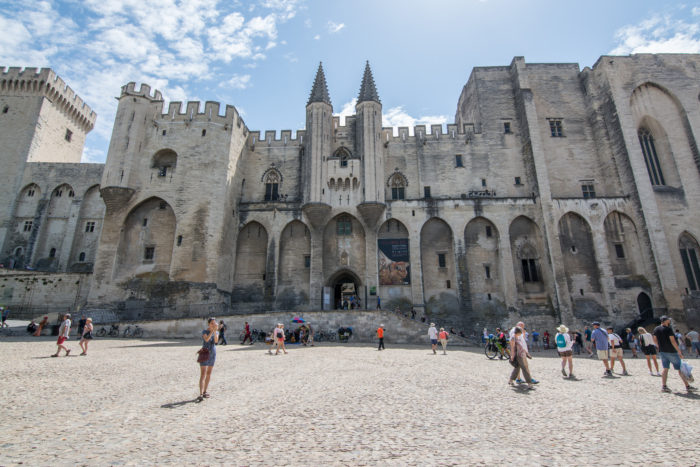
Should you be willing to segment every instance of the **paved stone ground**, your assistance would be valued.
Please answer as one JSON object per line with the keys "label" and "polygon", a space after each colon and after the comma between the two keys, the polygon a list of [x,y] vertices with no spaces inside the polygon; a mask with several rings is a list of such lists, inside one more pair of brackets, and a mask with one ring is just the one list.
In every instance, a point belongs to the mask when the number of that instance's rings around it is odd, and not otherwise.
{"label": "paved stone ground", "polygon": [[558,358],[536,354],[530,368],[541,383],[534,392],[513,389],[505,384],[511,367],[504,361],[489,361],[480,351],[453,348],[447,356],[431,354],[429,347],[401,346],[379,352],[367,345],[328,345],[306,348],[291,345],[288,355],[268,356],[263,345],[220,347],[210,389],[212,398],[196,404],[198,372],[195,356],[198,341],[94,340],[88,357],[80,357],[77,342],[70,339],[71,357],[49,358],[55,347],[51,338],[0,337],[0,389],[3,401],[0,465],[146,465],[150,464],[249,465],[497,465],[512,459],[520,465],[607,465],[630,464],[659,465],[695,465],[700,459],[697,425],[700,414],[700,396],[686,394],[677,375],[669,381],[674,394],[660,393],[660,378],[648,376],[644,360],[628,360],[631,377],[602,378],[602,362],[581,357],[575,360],[576,381],[562,379]]}

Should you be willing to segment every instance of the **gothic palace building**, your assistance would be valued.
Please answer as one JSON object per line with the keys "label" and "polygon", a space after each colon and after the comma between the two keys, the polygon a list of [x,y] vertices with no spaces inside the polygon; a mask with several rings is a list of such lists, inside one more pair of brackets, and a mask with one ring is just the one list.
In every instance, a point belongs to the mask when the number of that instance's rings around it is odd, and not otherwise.
{"label": "gothic palace building", "polygon": [[0,299],[17,307],[27,306],[28,289],[18,278],[49,272],[33,285],[31,306],[68,302],[94,309],[108,309],[121,316],[164,317],[186,316],[204,305],[217,305],[221,314],[281,310],[334,309],[344,295],[355,295],[365,307],[374,308],[380,296],[383,308],[411,308],[443,323],[468,328],[478,323],[500,324],[522,316],[535,323],[583,323],[595,318],[622,325],[638,316],[669,312],[682,322],[699,324],[700,285],[700,150],[700,55],[642,55],[601,57],[591,69],[573,63],[531,64],[516,56],[509,66],[475,67],[458,98],[454,124],[398,129],[382,127],[382,104],[368,63],[364,70],[355,113],[342,124],[334,113],[323,70],[319,65],[306,108],[306,129],[297,131],[250,131],[234,107],[213,102],[164,103],[160,92],[132,82],[122,87],[106,164],[80,164],[85,136],[93,127],[96,115],[51,69],[0,68],[0,155],[2,163],[0,222],[1,263],[5,266]]}

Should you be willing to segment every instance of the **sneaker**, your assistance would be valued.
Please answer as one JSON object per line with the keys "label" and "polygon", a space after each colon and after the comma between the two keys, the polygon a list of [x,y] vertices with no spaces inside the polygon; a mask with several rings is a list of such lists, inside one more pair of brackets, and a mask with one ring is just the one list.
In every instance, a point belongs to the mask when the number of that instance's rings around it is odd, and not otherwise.
{"label": "sneaker", "polygon": [[571,379],[575,379],[575,377],[573,373],[571,373],[568,378]]}
{"label": "sneaker", "polygon": [[604,376],[607,376],[612,377],[613,375],[612,370],[606,370]]}
{"label": "sneaker", "polygon": [[689,385],[685,387],[688,392],[693,392],[697,390],[697,388],[693,386]]}
{"label": "sneaker", "polygon": [[666,386],[662,386],[662,387],[661,391],[667,393],[671,393],[672,391]]}
{"label": "sneaker", "polygon": [[565,370],[563,369],[562,368],[561,372],[564,377],[567,377],[567,374]]}
{"label": "sneaker", "polygon": [[657,371],[656,376],[660,376],[658,377],[662,376],[660,372],[658,372]]}
{"label": "sneaker", "polygon": [[523,382],[523,380],[519,378],[514,381],[518,384],[524,383]]}
{"label": "sneaker", "polygon": [[539,384],[539,381],[534,379],[533,377],[531,380],[532,384]]}
{"label": "sneaker", "polygon": [[653,372],[651,371],[648,373],[652,376],[655,376]]}
{"label": "sneaker", "polygon": [[624,370],[622,374],[624,376],[630,376],[628,372],[625,370]]}

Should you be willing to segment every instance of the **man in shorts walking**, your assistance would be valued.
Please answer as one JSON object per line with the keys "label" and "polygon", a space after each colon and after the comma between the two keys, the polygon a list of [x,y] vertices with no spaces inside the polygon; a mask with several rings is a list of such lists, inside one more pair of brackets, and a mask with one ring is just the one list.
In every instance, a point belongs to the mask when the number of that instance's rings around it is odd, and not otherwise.
{"label": "man in shorts walking", "polygon": [[58,357],[61,349],[65,350],[67,357],[72,351],[65,346],[65,342],[69,337],[71,325],[71,314],[66,314],[59,328],[58,338],[57,343],[58,348],[56,353],[51,355],[53,357]]}
{"label": "man in shorts walking", "polygon": [[589,358],[593,358],[594,354],[592,350],[592,338],[591,340],[592,333],[591,329],[587,325],[584,330],[585,340],[585,349],[587,353],[588,351],[589,357]]}
{"label": "man in shorts walking", "polygon": [[377,332],[377,336],[379,341],[378,350],[380,351],[384,349],[385,349],[384,342],[384,326],[385,325],[381,324],[380,325],[376,332]]}
{"label": "man in shorts walking", "polygon": [[428,330],[428,336],[431,343],[431,347],[434,355],[436,352],[438,341],[438,332],[435,326],[435,323],[430,323],[430,326]]}
{"label": "man in shorts walking", "polygon": [[686,338],[690,341],[691,345],[691,354],[694,350],[696,354],[696,358],[700,358],[700,334],[691,327],[689,331],[686,335]]}
{"label": "man in shorts walking", "polygon": [[608,361],[609,338],[608,334],[604,329],[600,328],[600,322],[593,322],[592,325],[594,329],[591,335],[591,339],[595,346],[598,358],[598,359],[603,361],[605,368],[604,376],[613,377]]}
{"label": "man in shorts walking", "polygon": [[615,333],[613,327],[608,327],[607,331],[608,335],[610,348],[609,352],[610,356],[610,367],[611,373],[614,369],[615,361],[616,359],[621,363],[623,370],[622,376],[629,376],[629,373],[627,372],[625,363],[623,359],[622,339],[619,335]]}
{"label": "man in shorts walking", "polygon": [[671,392],[667,385],[667,380],[669,369],[672,363],[675,370],[677,370],[681,379],[685,385],[686,391],[690,392],[695,390],[696,388],[690,385],[680,370],[681,366],[681,360],[683,357],[681,350],[675,338],[673,330],[670,325],[672,320],[667,316],[661,316],[661,325],[656,327],[653,332],[655,345],[659,348],[659,354],[661,358],[663,370],[662,373],[662,392]]}

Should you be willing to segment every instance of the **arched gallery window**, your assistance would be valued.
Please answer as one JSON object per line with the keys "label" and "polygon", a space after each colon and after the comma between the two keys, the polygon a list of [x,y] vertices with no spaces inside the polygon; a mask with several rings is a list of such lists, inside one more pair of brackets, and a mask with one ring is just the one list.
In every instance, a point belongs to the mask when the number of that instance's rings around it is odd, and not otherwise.
{"label": "arched gallery window", "polygon": [[692,291],[696,291],[700,290],[700,267],[698,261],[698,244],[696,240],[685,232],[679,239],[679,245],[680,253],[684,268],[689,288]]}
{"label": "arched gallery window", "polygon": [[534,248],[530,245],[526,245],[522,248],[520,256],[522,268],[523,282],[539,282],[540,278],[538,272],[537,256]]}
{"label": "arched gallery window", "polygon": [[348,149],[344,147],[340,147],[334,152],[333,156],[339,158],[340,162],[340,167],[347,167],[348,165],[348,161],[351,157],[351,154]]}
{"label": "arched gallery window", "polygon": [[647,129],[643,128],[639,130],[638,134],[646,165],[652,185],[666,185],[664,178],[652,134]]}

